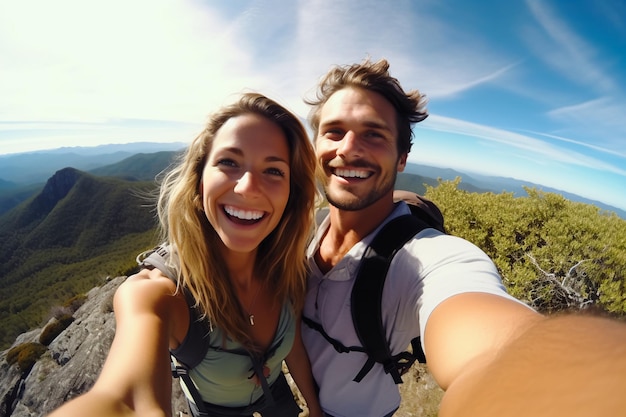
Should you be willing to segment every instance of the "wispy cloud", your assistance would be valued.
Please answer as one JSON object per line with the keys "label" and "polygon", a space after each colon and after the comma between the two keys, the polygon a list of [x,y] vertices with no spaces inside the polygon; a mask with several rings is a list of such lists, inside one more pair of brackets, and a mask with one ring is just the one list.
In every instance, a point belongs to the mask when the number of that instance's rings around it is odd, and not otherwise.
{"label": "wispy cloud", "polygon": [[[570,82],[559,87],[555,86],[552,97],[560,91],[560,97],[545,104],[553,107],[546,112],[546,116],[555,123],[552,131],[546,134],[552,134],[575,137],[579,139],[586,137],[586,141],[616,150],[619,155],[626,156],[626,119],[622,116],[626,107],[626,94],[623,83],[623,74],[611,73],[609,63],[618,57],[604,56],[602,46],[576,32],[572,27],[571,23],[562,18],[560,13],[547,2],[536,0],[527,0],[526,4],[540,30],[527,31],[525,39],[530,50],[559,77]],[[610,33],[612,26],[608,19],[602,29]],[[611,9],[605,6],[604,10]]]}
{"label": "wispy cloud", "polygon": [[626,169],[610,164],[603,160],[569,149],[565,149],[547,142],[530,136],[465,121],[435,115],[431,115],[423,125],[424,127],[435,130],[474,137],[491,142],[499,143],[531,155],[535,161],[539,158],[544,158],[550,161],[589,168],[596,170],[612,172],[619,175],[626,176]]}
{"label": "wispy cloud", "polygon": [[547,3],[539,0],[527,0],[528,8],[545,35],[536,39],[532,46],[536,51],[541,51],[540,56],[546,63],[576,83],[583,83],[601,93],[611,92],[619,87],[611,77],[603,71],[598,61],[599,55],[593,45],[571,29],[566,22],[558,18],[556,12],[549,7]]}
{"label": "wispy cloud", "polygon": [[550,138],[559,141],[571,144],[584,148],[590,149],[604,154],[613,155],[619,157],[626,157],[626,155],[613,149],[610,149],[606,147],[598,146],[593,144],[572,139],[556,135],[553,135],[540,132],[528,132],[530,133],[539,136]]}
{"label": "wispy cloud", "polygon": [[490,49],[487,41],[475,33],[459,30],[453,21],[444,20],[437,14],[431,2],[417,1],[384,2],[371,0],[364,2],[339,2],[330,0],[300,2],[298,34],[294,40],[297,44],[299,67],[305,71],[304,78],[310,86],[331,64],[346,64],[360,61],[368,55],[375,59],[387,57],[393,65],[392,71],[406,86],[427,91],[431,98],[443,98],[458,95],[481,84],[490,82],[512,68],[511,61]]}
{"label": "wispy cloud", "polygon": [[596,138],[594,142],[603,144],[605,148],[610,148],[614,150],[616,154],[626,158],[626,144],[624,140],[626,137],[626,120],[624,113],[626,106],[626,100],[618,101],[612,97],[604,97],[600,98],[557,108],[548,112],[548,116],[561,122],[565,127],[563,131],[579,132],[584,132],[586,137]]}

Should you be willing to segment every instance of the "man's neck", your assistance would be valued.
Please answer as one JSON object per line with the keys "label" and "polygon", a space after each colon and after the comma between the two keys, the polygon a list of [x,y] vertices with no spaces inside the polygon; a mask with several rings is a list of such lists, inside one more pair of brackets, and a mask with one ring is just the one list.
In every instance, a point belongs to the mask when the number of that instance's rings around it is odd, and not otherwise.
{"label": "man's neck", "polygon": [[391,198],[380,200],[374,204],[364,209],[356,211],[348,211],[339,209],[333,206],[329,206],[330,225],[325,234],[321,239],[319,248],[315,255],[315,261],[322,272],[326,273],[341,261],[342,258],[349,252],[351,248],[374,230],[390,215],[394,208],[393,200]]}

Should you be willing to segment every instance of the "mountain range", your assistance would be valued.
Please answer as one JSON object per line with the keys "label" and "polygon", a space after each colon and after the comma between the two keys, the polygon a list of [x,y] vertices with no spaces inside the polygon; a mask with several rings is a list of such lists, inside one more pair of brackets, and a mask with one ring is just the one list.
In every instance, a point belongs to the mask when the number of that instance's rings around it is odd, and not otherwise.
{"label": "mountain range", "polygon": [[[45,182],[59,169],[70,167],[100,176],[114,176],[131,180],[151,180],[172,161],[173,155],[183,150],[186,145],[182,142],[166,143],[143,142],[139,143],[102,145],[93,147],[70,147],[27,153],[0,155],[0,215],[6,212],[42,189]],[[626,219],[626,211],[612,206],[571,193],[522,180],[497,176],[488,176],[445,168],[409,163],[404,174],[399,175],[397,188],[407,188],[406,183],[418,186],[417,192],[423,189],[422,182],[436,187],[437,179],[452,180],[458,177],[462,179],[459,188],[473,192],[513,192],[517,197],[526,195],[524,187],[540,189],[546,192],[559,194],[570,200],[594,205],[604,210],[616,213],[620,217]]]}

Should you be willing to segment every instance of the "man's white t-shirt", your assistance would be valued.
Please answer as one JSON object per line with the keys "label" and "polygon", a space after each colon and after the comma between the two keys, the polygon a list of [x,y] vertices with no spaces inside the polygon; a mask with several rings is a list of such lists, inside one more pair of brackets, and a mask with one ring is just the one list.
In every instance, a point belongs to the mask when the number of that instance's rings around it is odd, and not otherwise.
{"label": "man's white t-shirt", "polygon": [[[500,295],[509,298],[494,264],[484,252],[468,241],[430,229],[424,229],[397,252],[390,266],[382,295],[382,319],[393,355],[406,350],[413,338],[423,334],[428,318],[437,305],[453,295],[468,292],[481,292]],[[385,373],[381,365],[377,363],[359,383],[352,381],[366,362],[366,355],[360,352],[338,353],[320,333],[302,324],[302,337],[311,361],[314,377],[320,389],[319,396],[324,411],[335,417],[381,417],[395,410],[400,404],[399,391],[391,376]],[[307,251],[311,269],[303,314],[323,326],[328,335],[348,346],[361,346],[353,325],[350,307],[350,295],[361,257],[367,247],[383,224],[398,216],[411,213],[408,206],[401,201],[382,225],[354,246],[333,269],[323,275],[313,259],[319,243],[329,226],[328,216],[321,224]]]}

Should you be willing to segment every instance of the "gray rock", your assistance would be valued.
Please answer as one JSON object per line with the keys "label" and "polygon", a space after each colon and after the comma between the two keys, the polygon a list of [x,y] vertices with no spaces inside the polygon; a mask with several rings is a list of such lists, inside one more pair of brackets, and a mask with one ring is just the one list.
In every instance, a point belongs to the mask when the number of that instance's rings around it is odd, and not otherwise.
{"label": "gray rock", "polygon": [[[39,417],[47,414],[65,402],[88,391],[93,385],[99,374],[108,353],[115,331],[115,319],[112,309],[112,298],[116,290],[126,277],[118,277],[108,281],[104,286],[89,291],[87,300],[74,314],[75,320],[48,347],[48,351],[40,358],[27,375],[23,376],[16,366],[9,366],[6,361],[6,351],[0,355],[0,383],[2,399],[0,407],[0,417]],[[188,412],[187,406],[177,381],[173,381],[173,414],[177,415],[178,411]],[[15,345],[27,342],[38,341],[41,330],[39,329],[22,335],[17,339]]]}

